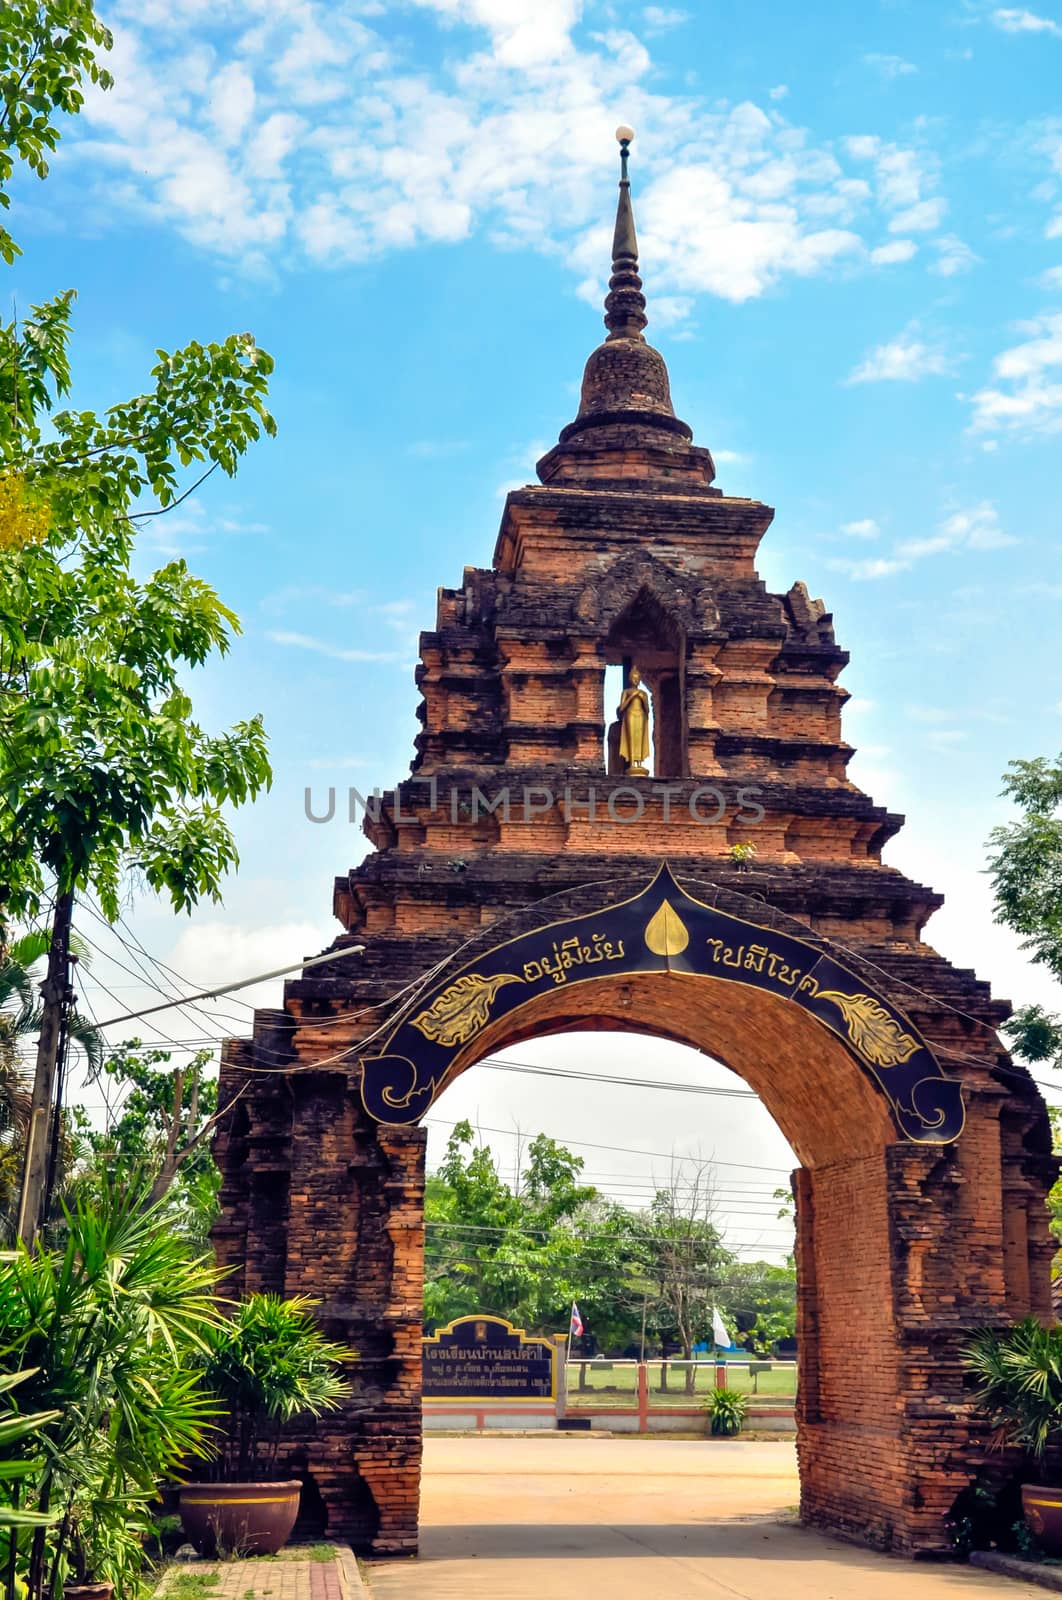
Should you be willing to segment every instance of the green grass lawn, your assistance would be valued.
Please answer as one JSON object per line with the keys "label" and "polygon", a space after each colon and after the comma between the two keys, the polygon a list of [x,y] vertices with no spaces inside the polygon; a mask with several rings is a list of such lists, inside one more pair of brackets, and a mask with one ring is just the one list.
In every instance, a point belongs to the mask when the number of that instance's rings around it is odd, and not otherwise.
{"label": "green grass lawn", "polygon": [[[636,1405],[637,1383],[636,1363],[572,1362],[568,1366],[568,1404],[572,1409]],[[716,1386],[716,1369],[714,1363],[698,1363],[695,1368],[695,1388],[692,1396],[686,1391],[686,1367],[668,1363],[666,1370],[667,1390],[662,1389],[662,1362],[648,1362],[649,1406],[685,1406],[700,1404]],[[796,1367],[789,1365],[772,1365],[771,1370],[751,1375],[746,1367],[728,1366],[727,1386],[756,1400],[792,1400],[796,1391]],[[580,1387],[581,1376],[585,1387]]]}

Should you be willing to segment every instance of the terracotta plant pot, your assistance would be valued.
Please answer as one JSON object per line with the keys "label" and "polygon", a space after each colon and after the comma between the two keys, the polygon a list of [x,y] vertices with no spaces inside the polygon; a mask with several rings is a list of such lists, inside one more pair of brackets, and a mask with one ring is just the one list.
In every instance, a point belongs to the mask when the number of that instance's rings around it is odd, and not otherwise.
{"label": "terracotta plant pot", "polygon": [[1025,1484],[1021,1488],[1023,1510],[1026,1527],[1046,1553],[1053,1555],[1062,1555],[1062,1488]]}
{"label": "terracotta plant pot", "polygon": [[180,1513],[184,1531],[199,1553],[211,1556],[219,1552],[251,1555],[274,1554],[281,1549],[290,1535],[298,1513],[302,1485],[299,1479],[279,1482],[237,1483],[192,1483],[182,1486],[180,1494]]}
{"label": "terracotta plant pot", "polygon": [[81,1583],[65,1584],[63,1590],[64,1600],[112,1600],[114,1592],[114,1585],[110,1582],[87,1582]]}

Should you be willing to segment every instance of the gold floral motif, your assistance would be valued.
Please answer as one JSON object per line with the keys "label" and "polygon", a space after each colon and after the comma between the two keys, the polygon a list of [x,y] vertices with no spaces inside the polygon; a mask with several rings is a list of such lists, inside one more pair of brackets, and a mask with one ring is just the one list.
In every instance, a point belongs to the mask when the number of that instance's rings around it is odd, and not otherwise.
{"label": "gold floral motif", "polygon": [[816,998],[835,1004],[843,1015],[851,1042],[856,1050],[871,1064],[885,1068],[906,1062],[920,1047],[918,1041],[905,1031],[889,1012],[871,996],[862,993],[851,995],[837,991],[821,990]]}
{"label": "gold floral motif", "polygon": [[523,978],[510,974],[502,974],[487,978],[477,974],[467,974],[459,978],[440,994],[430,1007],[412,1020],[412,1024],[429,1040],[447,1047],[465,1043],[486,1025],[492,1003],[499,989],[507,984],[524,982]]}
{"label": "gold floral motif", "polygon": [[653,954],[665,957],[679,955],[689,946],[689,932],[669,901],[665,899],[646,926],[644,936],[646,945]]}

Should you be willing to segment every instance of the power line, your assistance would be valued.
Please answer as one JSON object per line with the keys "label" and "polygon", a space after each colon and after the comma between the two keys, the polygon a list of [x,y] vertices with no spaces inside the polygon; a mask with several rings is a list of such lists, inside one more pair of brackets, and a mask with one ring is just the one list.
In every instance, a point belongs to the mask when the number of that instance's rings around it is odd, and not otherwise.
{"label": "power line", "polygon": [[760,1098],[754,1091],[749,1090],[630,1077],[507,1061],[503,1059],[487,1057],[475,1064],[493,1070],[513,1073],[641,1088],[732,1098]]}
{"label": "power line", "polygon": [[[637,1147],[623,1147],[558,1136],[557,1140],[567,1146],[604,1150],[616,1153],[640,1155],[670,1160],[700,1160],[700,1157],[676,1157],[674,1150],[667,1152],[647,1150]],[[712,1158],[709,1164],[733,1169],[780,1173],[787,1175],[791,1169],[787,1167],[776,1167],[723,1161]],[[521,1137],[520,1129],[504,1129],[478,1124],[477,1131],[513,1137]],[[453,1128],[470,1119],[449,1120],[436,1118],[426,1118],[427,1125]]]}

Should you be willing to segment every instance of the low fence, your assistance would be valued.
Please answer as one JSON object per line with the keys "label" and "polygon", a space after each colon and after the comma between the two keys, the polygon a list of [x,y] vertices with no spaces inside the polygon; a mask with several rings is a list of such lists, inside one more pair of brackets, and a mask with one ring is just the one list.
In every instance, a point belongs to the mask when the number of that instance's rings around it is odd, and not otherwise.
{"label": "low fence", "polygon": [[748,1396],[749,1405],[745,1429],[788,1431],[795,1427],[796,1362],[716,1360],[686,1362],[654,1360],[649,1362],[596,1360],[560,1362],[561,1378],[556,1406],[524,1402],[520,1406],[484,1399],[461,1401],[424,1401],[425,1430],[554,1429],[559,1418],[588,1422],[610,1432],[698,1432],[707,1428],[706,1400],[715,1387],[725,1387]]}

